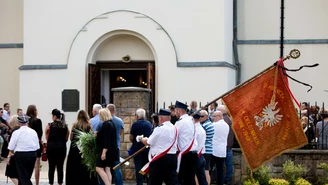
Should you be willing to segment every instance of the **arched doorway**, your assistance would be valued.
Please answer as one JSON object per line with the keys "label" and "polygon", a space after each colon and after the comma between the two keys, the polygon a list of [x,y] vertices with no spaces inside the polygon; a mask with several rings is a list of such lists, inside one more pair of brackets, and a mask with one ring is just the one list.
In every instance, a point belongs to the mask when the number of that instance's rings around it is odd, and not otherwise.
{"label": "arched doorway", "polygon": [[136,87],[142,87],[151,89],[152,96],[151,101],[154,108],[155,100],[155,59],[151,50],[145,42],[139,38],[132,35],[124,34],[120,34],[109,38],[102,42],[94,52],[93,59],[94,63],[90,63],[88,66],[88,82],[89,86],[88,91],[88,109],[90,113],[93,104],[98,103],[105,105],[109,103],[113,103],[113,94],[111,89],[117,87],[127,87],[131,86]]}

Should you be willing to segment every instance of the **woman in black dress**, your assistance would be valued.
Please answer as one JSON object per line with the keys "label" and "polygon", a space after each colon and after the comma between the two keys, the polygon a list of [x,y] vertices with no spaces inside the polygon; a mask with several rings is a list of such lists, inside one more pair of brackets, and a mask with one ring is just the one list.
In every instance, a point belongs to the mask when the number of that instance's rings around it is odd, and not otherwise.
{"label": "woman in black dress", "polygon": [[102,179],[105,184],[106,185],[111,185],[112,179],[111,170],[114,166],[114,162],[117,161],[119,156],[118,151],[116,140],[116,130],[114,124],[111,119],[112,119],[111,114],[109,110],[105,108],[101,108],[99,112],[100,118],[103,122],[103,123],[100,130],[98,131],[96,141],[98,149],[98,154],[96,164],[96,170],[99,175]]}
{"label": "woman in black dress", "polygon": [[[9,177],[15,185],[18,185],[18,174],[16,168],[15,156],[11,156],[9,161],[9,157],[7,160],[7,164],[5,174],[5,176]],[[8,143],[10,142],[11,136],[12,135],[14,131],[18,130],[20,127],[20,125],[18,121],[17,115],[12,115],[9,122],[12,128],[9,132]]]}
{"label": "woman in black dress", "polygon": [[93,175],[90,178],[90,174],[86,166],[82,163],[80,151],[76,145],[77,140],[77,133],[73,130],[75,129],[84,132],[88,133],[92,128],[89,117],[86,111],[82,110],[78,112],[77,121],[77,122],[73,124],[70,137],[71,141],[71,144],[67,160],[66,171],[66,185],[82,185],[80,184],[96,185],[98,184],[97,177]]}
{"label": "woman in black dress", "polygon": [[37,151],[37,156],[34,168],[35,180],[36,185],[39,185],[40,171],[40,161],[41,153],[43,148],[42,139],[43,132],[42,125],[42,121],[38,118],[37,117],[38,113],[37,109],[35,105],[29,105],[26,112],[26,115],[30,117],[29,123],[29,127],[36,131],[36,132],[38,136],[40,148]]}
{"label": "woman in black dress", "polygon": [[47,125],[45,134],[47,139],[47,149],[46,149],[48,160],[49,168],[48,173],[49,185],[53,185],[54,181],[54,173],[57,166],[57,173],[58,185],[62,185],[63,183],[63,170],[64,162],[66,155],[66,143],[68,139],[69,133],[68,127],[66,123],[65,122],[64,114],[59,111],[58,109],[54,109],[52,112],[52,116],[53,122]]}

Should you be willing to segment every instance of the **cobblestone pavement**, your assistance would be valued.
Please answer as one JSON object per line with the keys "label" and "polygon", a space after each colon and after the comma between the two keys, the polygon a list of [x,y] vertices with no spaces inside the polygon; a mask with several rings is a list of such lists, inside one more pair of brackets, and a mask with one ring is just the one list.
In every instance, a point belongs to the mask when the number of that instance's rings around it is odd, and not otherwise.
{"label": "cobblestone pavement", "polygon": [[[8,177],[8,184],[7,182],[7,178],[5,175],[6,163],[5,161],[1,161],[0,164],[0,185],[14,185],[10,179]],[[40,181],[39,185],[49,185],[48,180],[48,176],[47,174],[48,170],[48,166],[47,162],[41,162],[42,166],[43,166],[40,172]],[[135,185],[134,181],[124,181],[124,185]],[[33,173],[32,177],[32,181],[34,185],[35,184],[34,175]],[[53,184],[57,184],[56,182],[56,178],[57,176],[55,172],[55,183]],[[65,167],[64,168],[65,170]]]}
{"label": "cobblestone pavement", "polygon": [[[0,185],[10,185],[14,185],[10,180],[9,178],[8,180],[8,184],[7,183],[5,180],[0,180]],[[136,184],[130,181],[128,182],[124,182],[124,185],[134,185]],[[43,181],[38,184],[40,185],[48,185],[50,184],[46,181]],[[32,180],[33,184],[35,184],[34,181],[33,182]],[[56,182],[55,183],[56,185]]]}
{"label": "cobblestone pavement", "polygon": [[[7,183],[6,181],[0,180],[0,185],[8,185],[14,185],[10,180],[9,178],[8,183],[8,184]],[[134,185],[136,184],[130,181],[128,182],[124,182],[124,185]],[[49,185],[49,183],[45,181],[43,181],[38,184],[40,185]],[[33,182],[32,180],[33,184],[35,184],[34,181]]]}

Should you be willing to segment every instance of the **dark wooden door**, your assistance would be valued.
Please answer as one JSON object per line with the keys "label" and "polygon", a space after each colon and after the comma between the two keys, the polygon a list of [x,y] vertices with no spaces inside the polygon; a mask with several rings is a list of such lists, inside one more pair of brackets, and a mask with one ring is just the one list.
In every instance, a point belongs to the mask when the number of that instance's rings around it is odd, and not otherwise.
{"label": "dark wooden door", "polygon": [[153,62],[149,62],[147,66],[147,88],[150,89],[151,89],[151,95],[150,110],[153,112],[151,113],[155,112],[155,81],[154,83],[155,79],[155,67]]}
{"label": "dark wooden door", "polygon": [[89,64],[88,67],[88,72],[89,70],[88,77],[89,86],[88,89],[88,112],[90,115],[91,118],[92,116],[92,108],[93,104],[98,103],[100,104],[101,102],[100,101],[101,81],[100,68],[95,64]]}

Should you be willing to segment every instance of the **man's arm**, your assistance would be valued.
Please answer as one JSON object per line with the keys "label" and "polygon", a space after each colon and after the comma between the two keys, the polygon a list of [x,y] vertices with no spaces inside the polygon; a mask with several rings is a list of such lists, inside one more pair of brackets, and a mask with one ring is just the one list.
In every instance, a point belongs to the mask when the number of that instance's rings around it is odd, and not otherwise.
{"label": "man's arm", "polygon": [[133,142],[134,138],[136,134],[135,133],[135,123],[133,123],[131,127],[129,140],[131,141],[129,142]]}
{"label": "man's arm", "polygon": [[148,141],[147,143],[148,139],[149,138],[145,137],[141,139],[141,141],[144,145],[149,146]]}
{"label": "man's arm", "polygon": [[133,142],[134,136],[130,134],[129,138],[130,142]]}

